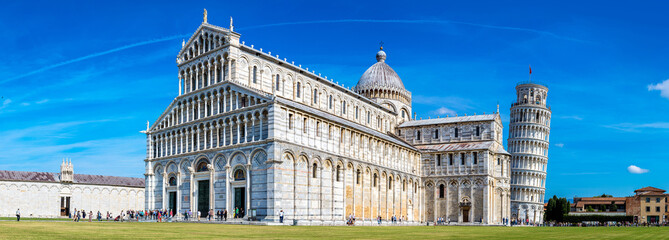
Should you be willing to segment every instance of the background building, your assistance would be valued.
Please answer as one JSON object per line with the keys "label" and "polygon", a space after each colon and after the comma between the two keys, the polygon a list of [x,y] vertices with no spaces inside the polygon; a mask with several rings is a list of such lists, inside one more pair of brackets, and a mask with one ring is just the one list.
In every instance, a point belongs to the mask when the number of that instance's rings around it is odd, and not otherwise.
{"label": "background building", "polygon": [[108,211],[113,214],[118,215],[121,211],[130,209],[139,210],[144,208],[144,179],[140,178],[121,177],[94,175],[74,174],[72,162],[62,162],[60,173],[9,171],[0,171],[0,216],[14,217],[17,209],[21,210],[22,217],[66,217],[75,209],[95,212],[99,211],[104,214]]}
{"label": "background building", "polygon": [[511,218],[524,223],[542,223],[548,155],[551,113],[551,109],[546,103],[548,87],[536,83],[530,82],[516,85],[517,101],[511,105],[510,116],[508,148],[511,155]]}
{"label": "background building", "polygon": [[[626,197],[575,197],[573,205],[569,215],[620,215],[633,216],[636,223],[642,224],[647,223],[654,224],[667,222],[669,214],[669,203],[667,199],[669,196],[664,190],[648,186],[634,191],[635,195]],[[615,210],[613,210],[613,205],[615,205]]]}

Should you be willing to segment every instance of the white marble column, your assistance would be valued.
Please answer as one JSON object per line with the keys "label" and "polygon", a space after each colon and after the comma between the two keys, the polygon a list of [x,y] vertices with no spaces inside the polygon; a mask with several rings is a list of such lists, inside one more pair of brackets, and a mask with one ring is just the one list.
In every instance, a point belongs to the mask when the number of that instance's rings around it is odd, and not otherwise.
{"label": "white marble column", "polygon": [[247,174],[246,183],[246,209],[245,214],[246,212],[246,217],[248,220],[250,215],[251,215],[250,211],[251,203],[251,164],[246,164],[247,169],[246,170],[246,176]]}

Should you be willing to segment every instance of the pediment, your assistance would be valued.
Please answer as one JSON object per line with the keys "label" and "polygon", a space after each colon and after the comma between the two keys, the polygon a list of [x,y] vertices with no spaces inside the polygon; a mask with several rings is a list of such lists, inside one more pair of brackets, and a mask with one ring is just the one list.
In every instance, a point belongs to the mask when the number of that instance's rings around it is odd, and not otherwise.
{"label": "pediment", "polygon": [[229,29],[216,26],[206,23],[202,23],[195,32],[188,40],[182,44],[182,48],[177,56],[178,63],[184,62],[213,50],[217,49],[222,46],[226,46],[231,41],[229,36],[234,35],[233,38],[238,39],[239,34],[229,31]]}

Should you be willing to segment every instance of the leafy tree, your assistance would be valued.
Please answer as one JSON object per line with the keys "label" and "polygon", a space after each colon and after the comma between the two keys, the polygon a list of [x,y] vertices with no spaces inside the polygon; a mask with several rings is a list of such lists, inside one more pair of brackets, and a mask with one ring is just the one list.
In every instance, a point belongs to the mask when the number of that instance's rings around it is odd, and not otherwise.
{"label": "leafy tree", "polygon": [[616,204],[612,203],[609,207],[609,211],[613,212],[617,211],[618,208]]}
{"label": "leafy tree", "polygon": [[612,197],[612,195],[604,194],[597,196],[593,196],[597,198],[598,197]]}
{"label": "leafy tree", "polygon": [[601,204],[599,207],[599,211],[603,212],[607,209],[605,204]]}
{"label": "leafy tree", "polygon": [[549,199],[544,216],[546,221],[550,221],[563,222],[564,220],[564,215],[568,214],[571,206],[569,202],[566,198],[558,198],[557,196],[553,196],[553,197]]}
{"label": "leafy tree", "polygon": [[591,205],[589,205],[586,209],[587,212],[593,212],[596,210],[593,209]]}

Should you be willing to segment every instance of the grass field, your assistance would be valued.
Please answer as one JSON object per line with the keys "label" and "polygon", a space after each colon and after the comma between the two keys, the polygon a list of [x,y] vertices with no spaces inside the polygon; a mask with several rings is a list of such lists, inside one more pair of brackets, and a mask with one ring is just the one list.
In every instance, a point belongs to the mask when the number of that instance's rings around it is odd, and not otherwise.
{"label": "grass field", "polygon": [[186,223],[154,223],[82,222],[78,223],[68,222],[27,222],[1,221],[0,226],[0,239],[156,239],[221,239],[258,238],[281,239],[456,239],[523,239],[527,240],[538,239],[669,239],[669,227],[633,227],[627,228],[619,227],[592,227],[586,228],[570,227],[556,228],[542,227],[496,227],[452,226],[430,227],[423,226],[413,227],[360,227],[278,226],[258,226]]}

